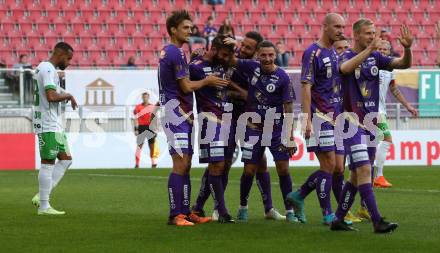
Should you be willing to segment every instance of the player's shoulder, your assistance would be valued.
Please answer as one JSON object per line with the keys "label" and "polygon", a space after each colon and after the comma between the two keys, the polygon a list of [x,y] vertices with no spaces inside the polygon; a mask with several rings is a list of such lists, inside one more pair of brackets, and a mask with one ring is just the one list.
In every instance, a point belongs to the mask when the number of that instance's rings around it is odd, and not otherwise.
{"label": "player's shoulder", "polygon": [[162,59],[170,57],[174,57],[181,54],[181,50],[176,46],[173,44],[166,44],[162,49],[160,53],[160,58]]}
{"label": "player's shoulder", "polygon": [[304,54],[317,54],[315,53],[321,50],[321,49],[319,45],[315,42],[311,43],[304,51]]}
{"label": "player's shoulder", "polygon": [[277,69],[276,75],[277,73],[277,76],[285,80],[290,80],[290,78],[287,72],[283,68],[279,67]]}
{"label": "player's shoulder", "polygon": [[350,49],[348,49],[342,53],[340,59],[341,57],[342,62],[343,62],[355,56],[356,54],[355,52]]}
{"label": "player's shoulder", "polygon": [[45,61],[41,62],[37,67],[37,69],[39,72],[46,71],[54,71],[55,69],[55,68],[52,63],[51,63],[47,61]]}

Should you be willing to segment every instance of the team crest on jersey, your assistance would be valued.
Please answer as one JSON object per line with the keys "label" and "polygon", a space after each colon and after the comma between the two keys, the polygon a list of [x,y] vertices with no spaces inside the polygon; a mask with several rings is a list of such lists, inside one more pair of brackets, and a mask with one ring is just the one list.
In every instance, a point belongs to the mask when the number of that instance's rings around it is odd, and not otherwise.
{"label": "team crest on jersey", "polygon": [[360,77],[361,71],[360,67],[359,67],[355,69],[355,75],[356,79],[359,79]]}
{"label": "team crest on jersey", "polygon": [[270,93],[273,93],[275,90],[276,86],[272,83],[271,83],[266,86],[266,90]]}
{"label": "team crest on jersey", "polygon": [[371,95],[371,91],[367,89],[366,81],[362,82],[360,89],[361,87],[361,93],[364,98],[369,98]]}
{"label": "team crest on jersey", "polygon": [[376,76],[378,75],[379,71],[377,66],[373,66],[370,71],[371,71],[371,75]]}

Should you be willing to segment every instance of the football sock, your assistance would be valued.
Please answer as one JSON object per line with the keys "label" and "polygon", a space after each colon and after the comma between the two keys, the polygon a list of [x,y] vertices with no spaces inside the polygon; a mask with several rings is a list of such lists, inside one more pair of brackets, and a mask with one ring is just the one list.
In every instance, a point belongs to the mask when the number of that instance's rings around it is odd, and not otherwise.
{"label": "football sock", "polygon": [[198,196],[196,200],[196,203],[193,209],[194,211],[199,212],[203,210],[205,202],[206,202],[210,195],[210,190],[208,182],[208,176],[209,172],[207,167],[202,177],[201,182],[200,190]]}
{"label": "football sock", "polygon": [[229,174],[230,168],[229,170],[225,170],[222,175],[222,179],[223,187],[224,191],[225,191],[228,184]]}
{"label": "football sock", "polygon": [[306,181],[300,188],[299,193],[300,191],[300,196],[304,199],[316,188],[316,184],[318,173],[319,175],[320,170],[317,170],[308,177]]}
{"label": "football sock", "polygon": [[240,205],[243,206],[247,206],[248,199],[250,191],[252,187],[253,179],[255,177],[246,175],[243,173],[240,180]]}
{"label": "football sock", "polygon": [[208,179],[209,185],[214,201],[214,205],[218,211],[220,216],[227,214],[228,212],[225,206],[224,193],[222,178],[222,176],[218,176],[208,175]]}
{"label": "football sock", "polygon": [[183,198],[183,184],[184,180],[183,176],[174,173],[170,173],[168,183],[169,202],[170,210],[170,217],[174,217],[180,214],[181,214],[181,205]]}
{"label": "football sock", "polygon": [[182,209],[182,213],[186,215],[188,215],[190,212],[190,207],[191,189],[191,185],[190,176],[191,175],[187,174],[183,176],[183,194]]}
{"label": "football sock", "polygon": [[376,177],[383,176],[383,167],[386,160],[386,156],[390,148],[391,144],[390,142],[385,141],[381,141],[378,146],[376,154],[376,162],[377,172]]}
{"label": "football sock", "polygon": [[64,175],[67,169],[71,166],[72,162],[72,160],[59,160],[54,166],[52,176],[52,189],[56,187],[56,185],[60,182]]}
{"label": "football sock", "polygon": [[339,203],[339,199],[341,195],[341,194],[344,184],[344,174],[334,174],[332,180],[332,189],[337,203],[338,201]]}
{"label": "football sock", "polygon": [[338,220],[343,220],[347,213],[350,209],[355,199],[355,196],[357,192],[357,188],[350,182],[346,182],[343,188],[341,193],[340,198],[338,201],[338,206],[337,210],[335,214]]}
{"label": "football sock", "polygon": [[358,185],[358,189],[362,199],[366,206],[371,217],[372,222],[375,224],[379,222],[381,218],[381,216],[378,210],[377,205],[371,182],[366,184],[363,184],[359,186]]}
{"label": "football sock", "polygon": [[260,191],[266,213],[273,207],[271,194],[271,190],[270,175],[268,171],[261,173],[256,173],[256,179],[257,185]]}
{"label": "football sock", "polygon": [[49,208],[50,206],[49,202],[50,194],[52,186],[52,175],[54,167],[54,165],[50,164],[41,164],[41,169],[40,167],[38,178],[39,186],[40,208],[41,209],[43,210]]}
{"label": "football sock", "polygon": [[279,184],[283,199],[284,203],[285,209],[288,210],[292,209],[292,207],[286,200],[287,196],[291,191],[292,193],[292,182],[290,174],[286,174],[288,175],[279,175]]}
{"label": "football sock", "polygon": [[317,176],[316,191],[317,195],[322,211],[323,217],[332,213],[331,204],[331,196],[330,198],[331,193],[330,193],[332,185],[332,179],[333,175],[329,173],[320,170]]}

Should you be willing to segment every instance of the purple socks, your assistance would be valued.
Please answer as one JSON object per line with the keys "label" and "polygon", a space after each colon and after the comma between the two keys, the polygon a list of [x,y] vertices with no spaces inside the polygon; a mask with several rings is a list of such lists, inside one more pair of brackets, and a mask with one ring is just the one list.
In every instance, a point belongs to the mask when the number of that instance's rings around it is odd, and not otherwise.
{"label": "purple socks", "polygon": [[363,185],[358,186],[358,190],[361,196],[362,201],[363,201],[366,206],[371,217],[372,221],[375,225],[377,223],[381,220],[381,216],[378,210],[377,205],[371,182]]}
{"label": "purple socks", "polygon": [[333,175],[332,184],[332,189],[337,203],[339,203],[339,199],[341,195],[344,184],[344,174],[335,174]]}
{"label": "purple socks", "polygon": [[183,214],[188,215],[190,212],[190,204],[191,192],[191,188],[190,175],[188,174],[183,176],[183,197],[182,206],[181,210]]}
{"label": "purple socks", "polygon": [[214,201],[214,205],[217,209],[219,213],[219,215],[224,215],[228,213],[228,212],[225,206],[224,193],[222,175],[218,176],[208,175],[209,188],[210,188]]}
{"label": "purple socks", "polygon": [[320,171],[321,170],[317,170],[308,177],[306,181],[300,188],[300,195],[304,200],[316,187],[317,177]]}
{"label": "purple socks", "polygon": [[209,187],[208,180],[208,176],[209,172],[207,167],[202,177],[201,182],[200,190],[197,198],[195,206],[193,208],[194,211],[198,212],[202,211],[205,203],[209,197],[211,192]]}
{"label": "purple socks", "polygon": [[272,207],[273,209],[271,192],[270,175],[268,171],[261,173],[256,173],[256,179],[257,185],[259,188],[262,198],[266,214]]}
{"label": "purple socks", "polygon": [[250,191],[252,186],[254,176],[248,176],[243,173],[240,180],[240,205],[243,206],[247,206],[248,199]]}
{"label": "purple socks", "polygon": [[331,204],[331,195],[332,179],[333,175],[325,172],[320,170],[317,176],[316,191],[322,212],[323,216],[324,216],[328,215],[332,213]]}
{"label": "purple socks", "polygon": [[335,215],[336,215],[337,219],[342,221],[351,207],[355,199],[355,195],[356,195],[358,189],[352,184],[350,182],[346,182],[341,193],[340,198],[338,202],[338,207]]}
{"label": "purple socks", "polygon": [[287,203],[286,198],[288,194],[288,193],[292,192],[292,182],[290,174],[286,174],[288,175],[279,175],[279,179],[280,189],[282,193],[283,198],[285,207],[286,210],[290,210],[294,208],[289,204]]}
{"label": "purple socks", "polygon": [[173,173],[169,174],[168,185],[169,204],[170,208],[170,217],[174,217],[182,213],[181,210],[181,206],[183,199],[183,191],[184,177],[180,175]]}

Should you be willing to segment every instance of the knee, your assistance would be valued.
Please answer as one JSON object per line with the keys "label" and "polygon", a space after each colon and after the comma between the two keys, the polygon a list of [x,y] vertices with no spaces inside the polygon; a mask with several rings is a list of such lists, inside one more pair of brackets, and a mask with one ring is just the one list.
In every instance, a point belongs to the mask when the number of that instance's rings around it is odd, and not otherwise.
{"label": "knee", "polygon": [[209,169],[209,173],[214,176],[218,176],[223,175],[225,169],[224,164],[225,166],[224,162],[215,162],[217,163],[213,163],[209,164],[208,169]]}
{"label": "knee", "polygon": [[277,168],[277,174],[280,176],[285,176],[289,175],[289,172],[288,168]]}
{"label": "knee", "polygon": [[244,173],[247,176],[254,176],[256,171],[257,170],[253,167],[255,166],[246,166],[245,164]]}

